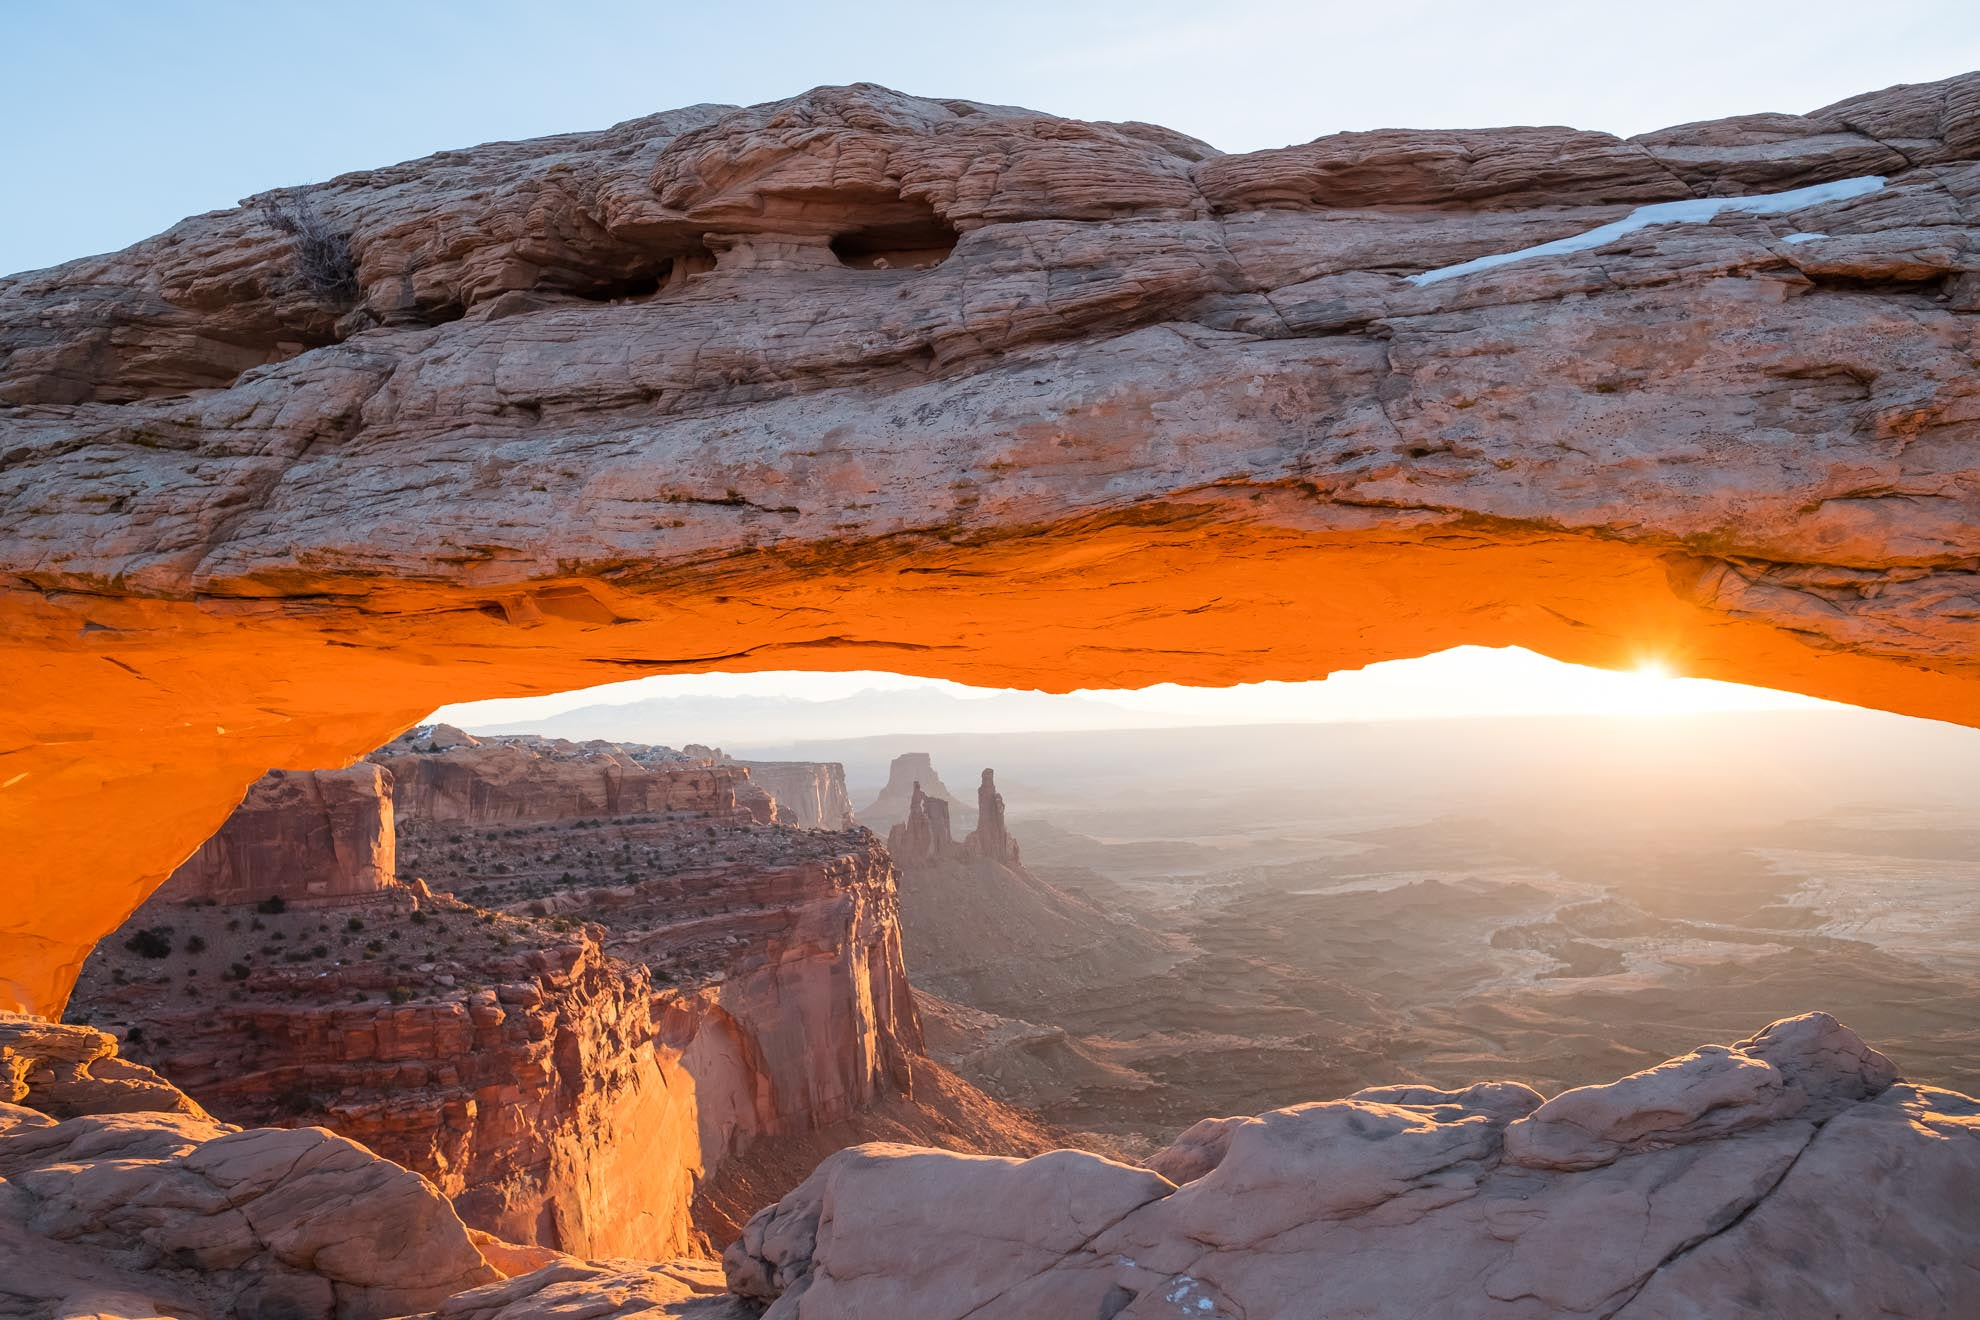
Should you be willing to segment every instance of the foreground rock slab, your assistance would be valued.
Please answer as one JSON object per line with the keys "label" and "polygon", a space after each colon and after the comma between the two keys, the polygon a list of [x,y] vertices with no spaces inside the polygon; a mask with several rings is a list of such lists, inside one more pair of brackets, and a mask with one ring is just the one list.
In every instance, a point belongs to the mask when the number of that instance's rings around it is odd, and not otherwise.
{"label": "foreground rock slab", "polygon": [[1421,1087],[1376,1088],[1351,1098],[1199,1124],[1152,1164],[1170,1176],[1067,1150],[1021,1162],[872,1144],[832,1156],[796,1191],[757,1215],[724,1259],[732,1291],[768,1305],[766,1320],[916,1316],[916,1320],[1193,1317],[1258,1320],[1351,1316],[1364,1320],[1503,1320],[1854,1316],[1968,1317],[1980,1312],[1980,1102],[1896,1080],[1891,1063],[1826,1014],[1811,1014],[1609,1084],[1543,1100],[1526,1088],[1496,1083],[1448,1093]]}
{"label": "foreground rock slab", "polygon": [[[378,1320],[431,1306],[455,1293],[499,1279],[445,1199],[424,1179],[322,1129],[241,1129],[209,1120],[187,1101],[174,1112],[134,1109],[57,1119],[35,1108],[41,1063],[109,1045],[100,1032],[0,1018],[0,1063],[28,1077],[24,1104],[0,1103],[0,1314],[39,1320],[91,1315],[189,1320],[276,1316],[300,1320]],[[62,1108],[87,1108],[86,1082],[73,1075],[54,1084]],[[120,1076],[103,1085],[103,1098],[113,1109],[131,1103],[130,1078]]]}

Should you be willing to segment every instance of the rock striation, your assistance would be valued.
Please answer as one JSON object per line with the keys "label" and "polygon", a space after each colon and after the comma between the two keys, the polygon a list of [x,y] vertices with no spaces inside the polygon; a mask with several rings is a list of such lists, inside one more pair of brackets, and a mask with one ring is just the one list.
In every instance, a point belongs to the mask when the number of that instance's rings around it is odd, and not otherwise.
{"label": "rock striation", "polygon": [[1732,1047],[1710,1047],[1615,1083],[1543,1098],[1513,1083],[1454,1091],[1392,1086],[1246,1118],[1205,1120],[1142,1169],[1067,1150],[1019,1162],[875,1144],[835,1154],[787,1198],[757,1215],[724,1257],[732,1291],[769,1307],[765,1320],[912,1315],[928,1320],[1191,1316],[1284,1320],[1321,1315],[1472,1318],[1895,1315],[1952,1319],[1980,1308],[1980,1255],[1969,1210],[1980,1187],[1980,1101],[1899,1081],[1888,1061],[1831,1018],[1819,1013],[1779,1023]]}
{"label": "rock striation", "polygon": [[[417,876],[334,905],[151,900],[87,962],[74,1007],[229,1121],[255,1125],[320,1124],[428,1177],[471,1227],[507,1241],[585,1257],[674,1257],[711,1232],[719,1246],[760,1203],[782,1194],[832,1148],[884,1136],[1002,1152],[1039,1150],[1051,1141],[927,1061],[902,957],[893,866],[872,835],[762,824],[732,796],[690,787],[656,810],[659,779],[636,781],[642,766],[699,773],[709,760],[641,746],[474,738],[443,727],[398,740],[360,773],[402,788],[398,855]],[[310,800],[290,795],[248,810],[260,829],[330,849]],[[254,860],[311,874],[331,857],[266,853]],[[600,776],[644,785],[599,800]],[[279,888],[249,872],[245,896]],[[833,1145],[805,1147],[804,1140],[829,1131]]]}
{"label": "rock striation", "polygon": [[[1979,304],[1980,74],[1874,92],[1816,110],[1680,126],[1628,140],[1558,127],[1337,134],[1278,150],[1228,156],[1175,132],[850,86],[751,108],[696,107],[535,142],[490,144],[250,199],[123,251],[0,280],[0,670],[1,824],[28,894],[0,919],[0,1002],[55,1012],[89,947],[180,865],[265,767],[345,762],[448,701],[566,689],[653,672],[759,667],[894,668],[995,685],[1055,688],[1302,678],[1464,643],[1525,646],[1570,661],[1626,667],[1651,654],[1679,670],[1956,721],[1980,722],[1973,319]],[[1781,215],[1739,209],[1427,282],[1410,278],[1577,237],[1651,205],[1855,182]]]}
{"label": "rock striation", "polygon": [[158,894],[168,901],[256,902],[268,899],[338,899],[373,894],[395,875],[392,777],[374,765],[362,764],[335,771],[272,771],[255,782],[223,827],[169,878]]}
{"label": "rock striation", "polygon": [[663,748],[595,741],[580,744],[528,735],[474,737],[446,725],[413,730],[371,755],[371,762],[389,772],[395,809],[423,821],[442,824],[522,824],[657,813],[677,813],[728,823],[771,823],[776,817],[775,805],[743,766],[719,766]]}
{"label": "rock striation", "polygon": [[134,920],[138,929],[169,930],[179,947],[156,963],[110,948],[92,959],[75,1003],[93,1022],[122,1033],[129,1053],[167,1074],[221,1118],[248,1126],[321,1125],[427,1177],[470,1226],[506,1241],[587,1256],[670,1257],[693,1245],[688,1205],[701,1164],[694,1080],[655,1039],[648,972],[605,955],[597,931],[502,919],[444,897],[419,899],[402,893],[336,909],[334,923],[307,909],[252,917],[259,931],[243,931],[242,908],[144,908]]}
{"label": "rock striation", "polygon": [[777,820],[807,828],[842,830],[857,824],[847,788],[843,764],[832,762],[813,762],[737,760],[716,751],[718,763],[735,765],[747,770],[753,783],[769,793],[777,805]]}

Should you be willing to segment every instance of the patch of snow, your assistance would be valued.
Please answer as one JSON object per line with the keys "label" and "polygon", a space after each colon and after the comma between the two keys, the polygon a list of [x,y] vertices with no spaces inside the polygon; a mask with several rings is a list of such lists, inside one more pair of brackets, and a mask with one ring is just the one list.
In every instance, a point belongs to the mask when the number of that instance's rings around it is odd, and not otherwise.
{"label": "patch of snow", "polygon": [[[1653,226],[1708,222],[1725,212],[1765,215],[1787,214],[1813,206],[1862,196],[1885,187],[1885,176],[1859,177],[1759,196],[1687,199],[1638,207],[1623,219],[1564,238],[1507,253],[1494,254],[1406,277],[1419,286],[1536,257],[1580,251],[1603,246],[1636,231]],[[1822,235],[1800,235],[1802,241]]]}
{"label": "patch of snow", "polygon": [[1782,242],[1793,245],[1829,238],[1827,234],[1808,232],[1799,232],[1784,236]]}

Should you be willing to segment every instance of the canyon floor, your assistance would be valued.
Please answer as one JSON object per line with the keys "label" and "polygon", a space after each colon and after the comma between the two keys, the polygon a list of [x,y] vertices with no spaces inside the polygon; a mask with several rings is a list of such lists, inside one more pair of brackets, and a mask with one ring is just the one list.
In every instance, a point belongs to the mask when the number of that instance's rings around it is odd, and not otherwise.
{"label": "canyon floor", "polygon": [[[1183,731],[925,738],[950,781],[967,782],[977,762],[996,760],[1011,803],[1011,828],[1030,876],[1135,925],[1143,957],[1092,956],[1072,994],[1060,958],[1006,961],[997,977],[917,977],[931,1051],[988,1091],[1112,1154],[1146,1154],[1204,1116],[1331,1098],[1385,1082],[1459,1086],[1489,1075],[1554,1093],[1646,1067],[1686,1049],[1820,1004],[1878,1041],[1911,1079],[1972,1093],[1980,1083],[1980,814],[1953,795],[1967,766],[1959,730],[1915,729],[1859,765],[1864,712],[1734,716],[1675,730],[1622,720],[1590,729],[1475,720],[1466,728]],[[1757,737],[1796,746],[1815,736],[1835,744],[1768,782],[1749,775]],[[914,967],[916,868],[903,864],[906,940]],[[857,768],[903,740],[829,746]]]}

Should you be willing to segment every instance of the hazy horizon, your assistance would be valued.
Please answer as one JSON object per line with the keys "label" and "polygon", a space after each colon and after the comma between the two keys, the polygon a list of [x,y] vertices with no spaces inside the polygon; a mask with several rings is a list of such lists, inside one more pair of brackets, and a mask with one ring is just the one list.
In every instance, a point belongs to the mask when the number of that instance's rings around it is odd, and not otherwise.
{"label": "hazy horizon", "polygon": [[442,707],[429,718],[475,732],[535,732],[575,738],[741,747],[884,734],[1071,731],[1533,716],[1648,716],[1758,710],[1847,709],[1809,697],[1755,687],[1668,675],[1653,665],[1628,673],[1565,664],[1522,649],[1465,646],[1416,659],[1386,662],[1304,683],[1269,682],[1208,689],[1165,683],[1141,689],[1088,689],[1062,695],[988,688],[877,671],[662,675],[537,697],[490,700]]}

